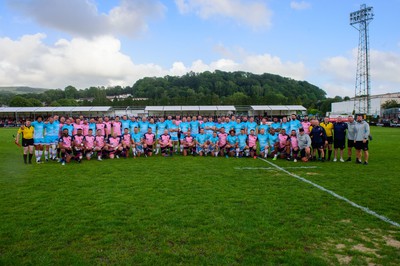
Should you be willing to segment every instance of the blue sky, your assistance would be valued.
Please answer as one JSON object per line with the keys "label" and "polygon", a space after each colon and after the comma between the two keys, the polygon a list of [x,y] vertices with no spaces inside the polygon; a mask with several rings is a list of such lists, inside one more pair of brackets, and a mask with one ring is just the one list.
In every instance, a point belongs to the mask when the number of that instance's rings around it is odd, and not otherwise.
{"label": "blue sky", "polygon": [[150,0],[0,0],[0,86],[23,85],[35,87],[62,88],[72,85],[78,88],[93,86],[131,85],[137,80],[145,76],[182,75],[189,71],[199,72],[218,69],[228,71],[242,70],[260,74],[266,72],[277,74],[299,80],[305,80],[322,88],[331,96],[353,96],[354,90],[358,37],[358,31],[349,25],[349,13],[358,10],[362,3],[374,7],[375,17],[370,26],[372,94],[400,91],[400,32],[396,27],[397,13],[400,8],[400,0],[370,1],[361,2],[350,0],[329,1],[325,0],[173,0],[168,1]]}

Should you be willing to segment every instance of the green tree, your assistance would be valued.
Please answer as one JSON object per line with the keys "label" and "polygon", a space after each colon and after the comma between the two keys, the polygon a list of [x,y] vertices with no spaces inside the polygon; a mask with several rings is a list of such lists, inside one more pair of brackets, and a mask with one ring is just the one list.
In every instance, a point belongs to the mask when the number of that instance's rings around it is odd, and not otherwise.
{"label": "green tree", "polygon": [[400,107],[400,103],[393,99],[389,100],[388,100],[381,105],[381,108],[386,109],[395,108]]}
{"label": "green tree", "polygon": [[10,100],[9,106],[14,107],[27,107],[32,106],[32,103],[27,99],[21,96],[17,95]]}

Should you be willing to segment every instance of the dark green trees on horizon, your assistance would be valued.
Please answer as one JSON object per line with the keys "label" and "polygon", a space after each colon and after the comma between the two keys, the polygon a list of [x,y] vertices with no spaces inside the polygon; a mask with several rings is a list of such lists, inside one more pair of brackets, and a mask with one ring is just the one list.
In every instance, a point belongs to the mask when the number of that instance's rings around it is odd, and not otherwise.
{"label": "dark green trees on horizon", "polygon": [[[342,100],[340,96],[326,99],[326,92],[320,88],[305,81],[299,81],[277,75],[265,73],[260,75],[242,71],[228,72],[216,70],[217,71],[198,73],[190,72],[182,76],[146,77],[139,80],[131,86],[123,87],[119,86],[111,87],[92,87],[80,90],[71,85],[63,89],[52,89],[39,93],[20,94],[10,97],[10,95],[0,96],[1,103],[10,106],[37,106],[41,104],[48,106],[102,105],[119,106],[173,105],[302,105],[309,109],[313,109],[322,112],[330,111],[330,102]],[[124,99],[118,99],[116,96],[126,94],[131,95]]]}

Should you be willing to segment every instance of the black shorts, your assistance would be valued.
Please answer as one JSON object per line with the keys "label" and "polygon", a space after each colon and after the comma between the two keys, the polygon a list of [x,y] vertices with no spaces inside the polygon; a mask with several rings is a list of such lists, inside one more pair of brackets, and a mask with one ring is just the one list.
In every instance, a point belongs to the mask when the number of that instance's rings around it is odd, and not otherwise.
{"label": "black shorts", "polygon": [[306,157],[306,153],[305,149],[301,149],[300,152],[300,158]]}
{"label": "black shorts", "polygon": [[323,149],[324,147],[324,143],[322,142],[318,142],[316,143],[312,142],[312,148],[315,149]]}
{"label": "black shorts", "polygon": [[333,142],[333,136],[329,136],[331,137],[327,137],[328,144],[332,144]]}
{"label": "black shorts", "polygon": [[335,137],[334,142],[334,148],[336,149],[340,148],[338,149],[344,149],[345,147],[345,139],[336,139]]}
{"label": "black shorts", "polygon": [[34,144],[34,140],[32,139],[26,139],[22,138],[22,146],[24,147],[33,146]]}
{"label": "black shorts", "polygon": [[355,146],[355,147],[357,150],[361,150],[368,151],[368,141],[365,142],[365,143],[362,141],[356,141]]}
{"label": "black shorts", "polygon": [[356,146],[355,145],[354,140],[352,140],[348,139],[347,142],[347,146],[348,148],[352,148]]}

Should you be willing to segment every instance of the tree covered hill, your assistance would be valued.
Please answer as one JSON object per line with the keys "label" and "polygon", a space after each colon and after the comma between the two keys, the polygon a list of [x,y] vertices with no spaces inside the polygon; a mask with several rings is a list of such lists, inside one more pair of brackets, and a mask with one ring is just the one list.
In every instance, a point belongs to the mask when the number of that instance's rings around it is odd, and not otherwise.
{"label": "tree covered hill", "polygon": [[[299,81],[277,75],[265,73],[260,75],[242,71],[228,72],[216,70],[217,71],[198,73],[190,72],[182,76],[146,77],[139,80],[131,86],[123,87],[119,86],[111,87],[92,87],[80,90],[68,85],[65,89],[53,89],[32,93],[13,95],[9,93],[5,94],[0,93],[1,104],[12,106],[36,106],[45,105],[49,106],[82,105],[140,106],[149,105],[229,105],[294,104],[316,109],[326,109],[321,107],[327,100],[325,91],[320,88],[305,81]],[[120,99],[117,95],[129,95]]]}

